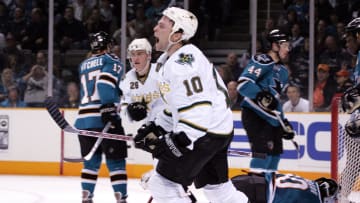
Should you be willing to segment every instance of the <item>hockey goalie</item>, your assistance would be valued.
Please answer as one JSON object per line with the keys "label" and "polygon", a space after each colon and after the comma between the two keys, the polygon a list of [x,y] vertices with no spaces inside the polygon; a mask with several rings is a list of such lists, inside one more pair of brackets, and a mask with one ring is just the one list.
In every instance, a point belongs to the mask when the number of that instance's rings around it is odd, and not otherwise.
{"label": "hockey goalie", "polygon": [[347,157],[345,167],[341,174],[340,178],[341,192],[341,199],[345,199],[350,202],[360,202],[360,165],[358,159],[360,157],[354,156],[359,153],[360,147],[360,85],[358,84],[357,86],[349,88],[350,89],[346,90],[341,99],[342,108],[345,113],[351,114],[350,119],[346,122],[345,126],[345,130],[343,138],[345,143]]}

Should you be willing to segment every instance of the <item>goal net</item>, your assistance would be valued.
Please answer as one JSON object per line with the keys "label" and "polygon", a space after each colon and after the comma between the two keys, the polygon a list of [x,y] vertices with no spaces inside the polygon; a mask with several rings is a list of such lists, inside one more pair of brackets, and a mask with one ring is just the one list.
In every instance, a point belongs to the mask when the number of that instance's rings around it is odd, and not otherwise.
{"label": "goal net", "polygon": [[341,95],[336,95],[333,99],[332,103],[331,114],[331,130],[332,134],[331,153],[331,175],[333,179],[337,180],[341,188],[340,189],[338,203],[354,203],[352,202],[360,203],[360,144],[355,142],[353,139],[348,136],[344,129],[345,123],[350,119],[350,115],[342,111],[341,104]]}

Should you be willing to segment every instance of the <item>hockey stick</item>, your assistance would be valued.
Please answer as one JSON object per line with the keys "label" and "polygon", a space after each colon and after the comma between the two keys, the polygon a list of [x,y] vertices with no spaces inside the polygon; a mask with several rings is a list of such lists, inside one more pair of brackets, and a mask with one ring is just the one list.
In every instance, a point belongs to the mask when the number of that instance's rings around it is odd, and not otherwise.
{"label": "hockey stick", "polygon": [[266,153],[254,153],[245,151],[241,151],[232,149],[228,149],[227,153],[229,154],[227,155],[235,156],[244,157],[248,157],[257,158],[266,159]]}
{"label": "hockey stick", "polygon": [[[91,149],[89,153],[85,156],[82,158],[67,158],[65,156],[63,160],[69,162],[82,162],[86,160],[90,160],[100,145],[103,139],[104,138],[98,138],[94,145]],[[108,122],[105,126],[103,130],[102,131],[103,133],[108,131],[111,126],[111,122]]]}
{"label": "hockey stick", "polygon": [[[289,131],[287,127],[285,126],[284,122],[281,117],[280,114],[280,112],[275,110],[272,110],[271,112],[276,115],[277,119],[282,127],[284,131],[288,132]],[[292,139],[290,141],[292,142],[295,147],[299,156],[300,153],[300,149],[298,143]],[[296,133],[294,132],[296,131],[292,130],[294,134]]]}
{"label": "hockey stick", "polygon": [[101,138],[111,139],[123,141],[133,141],[133,137],[124,135],[120,135],[102,132],[91,131],[85,130],[81,130],[74,127],[69,124],[62,115],[57,104],[53,101],[51,97],[48,97],[45,101],[45,103],[47,110],[50,115],[60,128],[64,130],[65,132],[74,133],[86,136]]}

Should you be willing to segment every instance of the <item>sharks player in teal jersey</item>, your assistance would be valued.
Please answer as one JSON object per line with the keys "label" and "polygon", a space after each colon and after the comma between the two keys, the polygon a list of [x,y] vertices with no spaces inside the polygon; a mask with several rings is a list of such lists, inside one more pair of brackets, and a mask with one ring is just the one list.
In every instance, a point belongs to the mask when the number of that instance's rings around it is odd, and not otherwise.
{"label": "sharks player in teal jersey", "polygon": [[[95,34],[90,37],[90,43],[92,55],[81,63],[79,67],[79,73],[81,84],[81,101],[79,108],[78,116],[75,123],[76,128],[97,131],[101,131],[107,123],[111,123],[111,126],[107,132],[124,135],[124,131],[121,124],[121,120],[117,112],[117,105],[119,102],[120,94],[119,83],[124,72],[123,66],[117,57],[109,53],[112,43],[110,36],[106,33],[101,31]],[[124,203],[127,196],[127,176],[125,168],[125,159],[127,156],[127,146],[125,142],[115,140],[103,139],[100,146],[90,160],[85,160],[83,164],[83,168],[81,172],[82,200],[83,203],[92,203],[92,199],[98,175],[98,171],[102,161],[102,153],[104,153],[106,158],[106,164],[110,174],[111,183],[114,191],[117,203]],[[89,153],[97,139],[91,137],[79,136],[82,157],[85,157]]]}
{"label": "sharks player in teal jersey", "polygon": [[[360,17],[354,19],[347,24],[346,29],[347,34],[350,34],[354,36],[356,40],[356,44],[357,42],[360,47]],[[354,73],[355,84],[359,84],[360,82],[360,50],[359,50],[357,58],[356,65]]]}
{"label": "sharks player in teal jersey", "polygon": [[[251,149],[253,153],[264,153],[268,154],[267,159],[252,158],[250,165],[251,171],[277,171],[281,153],[283,153],[282,139],[293,139],[294,133],[290,124],[284,117],[282,110],[282,106],[279,101],[280,95],[288,80],[288,71],[281,62],[282,59],[286,58],[290,50],[290,45],[287,35],[276,29],[269,33],[268,39],[271,44],[270,51],[266,54],[260,54],[253,56],[241,75],[238,80],[239,84],[237,88],[239,92],[244,98],[242,104],[242,121],[250,143]],[[286,128],[282,127],[279,121],[280,116]],[[279,117],[275,114],[280,114]]]}
{"label": "sharks player in teal jersey", "polygon": [[249,198],[250,202],[263,203],[271,202],[272,203],[336,203],[338,193],[340,188],[336,181],[324,177],[313,180],[306,179],[292,174],[287,174],[265,173],[260,174],[252,173],[244,175],[239,175],[232,178],[233,183],[237,189],[244,192]]}

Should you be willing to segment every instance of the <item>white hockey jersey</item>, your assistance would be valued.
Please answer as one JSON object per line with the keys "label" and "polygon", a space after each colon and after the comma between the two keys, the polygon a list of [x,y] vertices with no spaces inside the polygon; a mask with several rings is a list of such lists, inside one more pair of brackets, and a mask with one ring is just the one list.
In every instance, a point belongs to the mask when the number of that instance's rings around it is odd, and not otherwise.
{"label": "white hockey jersey", "polygon": [[184,131],[192,142],[192,143],[209,132],[223,136],[229,135],[233,129],[233,122],[232,113],[229,107],[229,100],[226,86],[213,66],[202,52],[194,45],[188,44],[179,49],[169,57],[164,54],[159,57],[158,64],[162,64],[159,73],[160,91],[163,99],[168,106],[173,118],[173,131],[177,132]]}
{"label": "white hockey jersey", "polygon": [[155,70],[155,64],[151,64],[149,72],[147,77],[143,83],[137,77],[135,69],[132,69],[126,73],[125,77],[120,83],[120,89],[122,90],[123,94],[120,102],[122,107],[122,111],[128,104],[135,102],[142,102],[144,99],[145,103],[146,101],[148,114],[146,120],[147,121],[153,121],[155,117],[158,112],[164,110],[164,103],[160,98],[160,94],[159,87]]}

